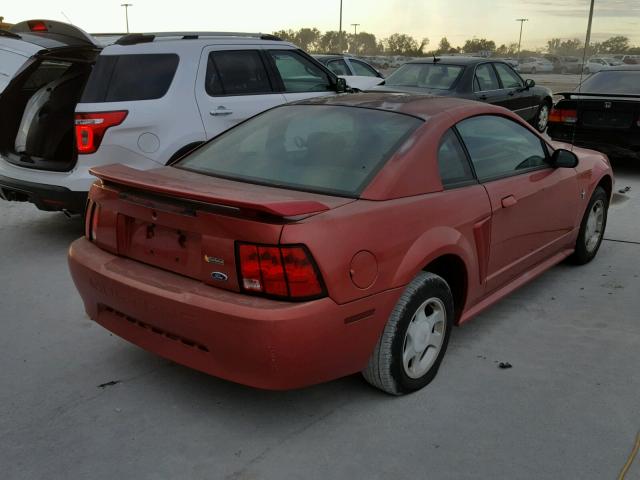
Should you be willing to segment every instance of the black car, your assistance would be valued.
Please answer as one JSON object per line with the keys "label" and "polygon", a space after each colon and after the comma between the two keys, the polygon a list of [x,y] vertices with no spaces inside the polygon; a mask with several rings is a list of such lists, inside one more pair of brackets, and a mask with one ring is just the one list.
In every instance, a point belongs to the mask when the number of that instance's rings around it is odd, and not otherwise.
{"label": "black car", "polygon": [[525,80],[506,62],[475,57],[454,57],[438,57],[409,62],[400,67],[386,79],[384,83],[372,90],[381,91],[423,93],[441,96],[450,96],[481,101],[505,107],[513,111],[529,122],[542,133],[547,127],[548,115],[552,105],[552,92],[547,88],[535,85],[533,80]]}
{"label": "black car", "polygon": [[322,54],[318,55],[313,55],[316,60],[323,64],[336,75],[349,76],[366,76],[384,78],[384,76],[376,69],[371,65],[363,60],[349,55],[337,54]]}
{"label": "black car", "polygon": [[573,92],[560,93],[564,98],[557,103],[550,114],[548,133],[553,139],[572,143],[578,146],[595,149],[614,157],[629,157],[638,158],[640,151],[640,66],[619,66],[598,72],[590,76]]}

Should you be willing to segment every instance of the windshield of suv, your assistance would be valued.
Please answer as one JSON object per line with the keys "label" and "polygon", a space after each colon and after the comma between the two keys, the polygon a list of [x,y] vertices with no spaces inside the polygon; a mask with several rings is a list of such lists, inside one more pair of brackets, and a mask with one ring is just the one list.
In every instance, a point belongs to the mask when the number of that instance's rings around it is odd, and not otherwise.
{"label": "windshield of suv", "polygon": [[391,86],[417,87],[444,90],[449,90],[453,88],[464,70],[464,66],[439,64],[425,64],[416,63],[403,65],[387,78],[385,84]]}
{"label": "windshield of suv", "polygon": [[353,197],[357,196],[410,134],[421,124],[422,120],[408,115],[365,108],[318,105],[294,105],[277,108],[260,115],[224,133],[176,164],[178,167],[225,178],[273,186]]}
{"label": "windshield of suv", "polygon": [[640,70],[635,71],[602,71],[595,74],[584,81],[580,90],[581,92],[588,93],[619,94],[631,94],[636,95],[640,94]]}

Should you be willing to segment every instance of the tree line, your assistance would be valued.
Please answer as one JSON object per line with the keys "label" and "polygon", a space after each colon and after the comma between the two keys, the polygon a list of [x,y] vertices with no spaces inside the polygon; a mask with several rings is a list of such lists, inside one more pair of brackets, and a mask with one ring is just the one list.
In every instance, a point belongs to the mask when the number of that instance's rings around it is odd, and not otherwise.
{"label": "tree line", "polygon": [[[366,32],[352,33],[333,31],[322,32],[315,28],[302,28],[298,30],[281,30],[272,33],[284,40],[289,41],[312,53],[334,53],[347,52],[365,56],[388,55],[399,55],[413,57],[450,54],[485,53],[492,56],[509,57],[518,55],[518,43],[496,45],[495,41],[484,38],[474,38],[466,40],[462,45],[454,46],[444,36],[435,48],[428,49],[430,42],[426,37],[419,40],[410,35],[396,33],[379,40],[374,34]],[[577,56],[582,54],[584,43],[578,39],[567,39],[553,38],[547,42],[547,49],[522,50],[521,55],[539,55],[544,50],[555,55]],[[605,41],[591,44],[588,50],[588,55],[625,53],[632,54],[640,54],[640,47],[632,47],[627,36],[614,36]]]}

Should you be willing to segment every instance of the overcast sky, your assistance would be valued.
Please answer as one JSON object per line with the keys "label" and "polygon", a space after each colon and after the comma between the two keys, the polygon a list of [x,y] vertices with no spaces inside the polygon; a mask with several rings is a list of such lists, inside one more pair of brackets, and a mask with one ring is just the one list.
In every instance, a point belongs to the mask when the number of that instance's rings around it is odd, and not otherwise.
{"label": "overcast sky", "polygon": [[[548,38],[555,37],[584,39],[590,0],[343,0],[343,29],[353,31],[352,23],[361,23],[359,29],[376,34],[380,39],[394,32],[407,33],[419,39],[427,36],[434,47],[446,35],[452,44],[457,45],[472,37],[493,39],[497,44],[518,42],[519,26],[515,18],[528,17],[523,36],[523,49],[544,46]],[[288,28],[316,27],[323,31],[338,29],[340,0],[238,0],[225,2],[213,0],[126,0],[135,5],[129,9],[130,31],[178,31],[193,30],[270,32]],[[78,26],[91,33],[124,31],[124,10],[120,5],[124,0],[5,0],[0,5],[0,15],[10,22],[36,18],[43,18],[66,21],[65,16]],[[634,44],[640,44],[640,0],[596,0],[596,10],[593,29],[593,40],[600,41],[614,35],[628,35]]]}

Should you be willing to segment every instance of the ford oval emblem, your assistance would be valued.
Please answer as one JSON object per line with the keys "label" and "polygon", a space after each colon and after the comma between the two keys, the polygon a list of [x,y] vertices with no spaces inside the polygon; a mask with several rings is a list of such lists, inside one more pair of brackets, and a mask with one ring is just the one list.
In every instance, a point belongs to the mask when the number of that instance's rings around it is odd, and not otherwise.
{"label": "ford oval emblem", "polygon": [[218,272],[212,272],[211,274],[211,278],[216,281],[223,281],[223,282],[228,280],[228,275],[224,274],[226,273]]}

